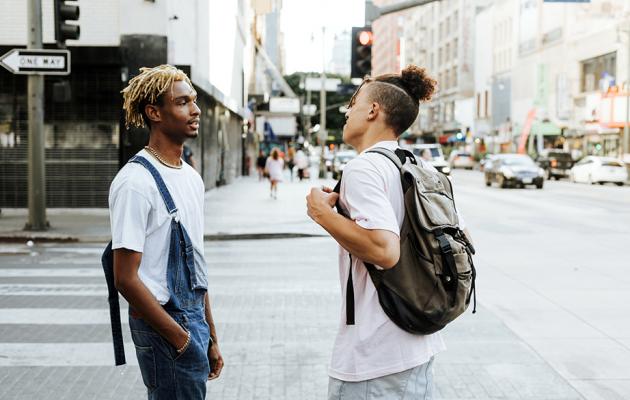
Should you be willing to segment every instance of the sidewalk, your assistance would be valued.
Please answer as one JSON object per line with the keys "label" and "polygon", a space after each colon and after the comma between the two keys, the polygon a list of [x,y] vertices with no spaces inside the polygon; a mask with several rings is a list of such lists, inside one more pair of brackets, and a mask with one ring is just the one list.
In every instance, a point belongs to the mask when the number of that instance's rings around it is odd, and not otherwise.
{"label": "sidewalk", "polygon": [[[206,193],[206,236],[212,239],[277,236],[296,239],[206,241],[205,251],[209,266],[209,286],[221,349],[227,363],[220,379],[208,384],[209,398],[227,400],[318,400],[326,397],[327,368],[339,319],[340,290],[337,266],[337,244],[306,217],[304,199],[310,187],[333,182],[286,182],[280,185],[278,201],[269,197],[268,184],[252,178],[243,178],[230,185]],[[126,325],[123,329],[129,365],[114,368],[105,287],[99,260],[103,242],[109,239],[107,210],[52,210],[49,215],[55,234],[64,234],[86,243],[36,244],[31,250],[22,244],[0,247],[0,399],[135,399],[145,397],[145,392]],[[469,312],[443,331],[448,350],[437,356],[435,398],[441,400],[503,399],[512,400],[584,400],[582,396],[539,354],[490,307],[487,287],[474,316]],[[18,228],[21,224],[19,210],[12,215],[4,215],[0,221],[1,229]],[[477,266],[484,273],[480,288],[497,273],[480,257]],[[593,396],[588,399],[607,400],[611,398]],[[121,306],[125,316],[126,304],[123,299]]]}
{"label": "sidewalk", "polygon": [[[205,240],[220,240],[233,239],[314,236],[326,234],[323,230],[306,218],[305,198],[311,186],[334,185],[334,181],[314,180],[300,182],[296,179],[292,183],[288,179],[279,185],[278,200],[269,197],[268,181],[259,181],[254,177],[241,177],[231,184],[210,190],[205,195]],[[108,209],[65,208],[61,209],[52,208],[47,210],[47,216],[51,226],[46,232],[26,231],[23,228],[28,219],[28,209],[4,209],[0,213],[0,242],[10,242],[21,243],[30,240],[37,242],[62,242],[107,243],[111,237]]]}

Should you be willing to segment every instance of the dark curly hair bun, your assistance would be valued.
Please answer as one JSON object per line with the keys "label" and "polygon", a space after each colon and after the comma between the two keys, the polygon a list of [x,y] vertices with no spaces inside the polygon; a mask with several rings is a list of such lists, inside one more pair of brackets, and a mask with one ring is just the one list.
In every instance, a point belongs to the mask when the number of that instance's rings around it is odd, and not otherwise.
{"label": "dark curly hair bun", "polygon": [[436,89],[437,81],[428,76],[425,69],[414,65],[409,65],[401,71],[401,80],[405,90],[416,102],[426,101],[430,100]]}

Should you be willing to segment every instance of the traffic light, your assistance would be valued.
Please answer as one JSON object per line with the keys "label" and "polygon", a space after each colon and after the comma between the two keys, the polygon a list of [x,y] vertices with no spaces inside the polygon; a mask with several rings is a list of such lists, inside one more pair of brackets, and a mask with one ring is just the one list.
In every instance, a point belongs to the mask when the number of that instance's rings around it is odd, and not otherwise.
{"label": "traffic light", "polygon": [[351,50],[351,78],[362,78],[366,75],[371,73],[371,51],[373,40],[371,27],[352,27]]}
{"label": "traffic light", "polygon": [[55,37],[58,47],[65,48],[65,40],[77,40],[80,36],[80,26],[77,24],[72,24],[66,22],[68,21],[78,21],[80,14],[79,5],[66,4],[75,2],[76,1],[60,0],[54,0],[55,32]]}

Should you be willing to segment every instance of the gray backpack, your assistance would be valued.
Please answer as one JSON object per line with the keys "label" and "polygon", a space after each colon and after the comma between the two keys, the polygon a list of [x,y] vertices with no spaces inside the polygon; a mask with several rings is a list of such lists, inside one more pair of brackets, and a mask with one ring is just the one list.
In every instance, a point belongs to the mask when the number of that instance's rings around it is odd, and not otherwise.
{"label": "gray backpack", "polygon": [[[417,165],[415,158],[410,152],[399,149],[395,152],[382,148],[375,148],[367,152],[382,154],[393,162],[400,171],[404,197],[405,215],[400,234],[400,259],[392,269],[380,270],[368,263],[364,263],[378,292],[379,301],[386,315],[400,328],[413,334],[430,334],[440,330],[466,310],[474,293],[475,295],[473,314],[476,310],[476,300],[475,285],[476,273],[472,258],[475,250],[459,226],[451,182],[444,174]],[[354,325],[354,298],[351,267],[346,289],[346,320],[348,325]],[[337,203],[337,210],[347,217]],[[339,192],[341,179],[334,190]]]}

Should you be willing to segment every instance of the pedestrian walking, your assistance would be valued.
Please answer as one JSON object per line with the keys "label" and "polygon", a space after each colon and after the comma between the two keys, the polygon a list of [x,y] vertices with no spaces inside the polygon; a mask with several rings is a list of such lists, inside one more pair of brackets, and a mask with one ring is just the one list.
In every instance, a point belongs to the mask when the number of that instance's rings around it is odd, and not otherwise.
{"label": "pedestrian walking", "polygon": [[265,168],[270,180],[270,197],[277,199],[278,183],[282,181],[283,179],[284,160],[280,155],[280,151],[275,147],[271,152],[271,156],[267,158]]}
{"label": "pedestrian walking", "polygon": [[267,158],[265,155],[263,150],[259,150],[259,154],[256,160],[256,164],[259,180],[260,181],[264,179],[265,177],[265,169]]}
{"label": "pedestrian walking", "polygon": [[[371,149],[382,148],[394,151],[398,148],[397,138],[415,121],[419,111],[419,102],[429,100],[435,89],[436,82],[427,76],[423,69],[411,65],[398,74],[389,74],[365,79],[350,101],[343,133],[343,141],[361,153],[344,167],[339,195],[329,188],[313,188],[307,198],[308,215],[326,230],[340,245],[339,267],[343,301],[341,322],[334,346],[329,372],[328,399],[409,399],[432,398],[434,356],[446,348],[439,333],[424,335],[414,334],[402,329],[387,316],[379,302],[379,296],[365,264],[371,264],[378,270],[386,270],[398,264],[401,253],[399,237],[405,213],[400,173],[395,164],[381,154],[367,152]],[[333,210],[336,202],[348,214],[349,219]]]}
{"label": "pedestrian walking", "polygon": [[109,199],[112,239],[114,277],[116,288],[129,302],[129,324],[142,377],[150,399],[205,399],[207,380],[217,378],[221,373],[223,361],[219,348],[207,288],[207,267],[204,257],[203,228],[204,185],[200,175],[181,159],[185,140],[197,137],[200,119],[200,110],[196,103],[197,96],[192,84],[184,72],[170,65],[162,65],[152,68],[141,68],[139,75],[133,78],[122,92],[127,126],[140,127],[147,125],[150,131],[148,145],[134,156],[118,173],[111,184]]}
{"label": "pedestrian walking", "polygon": [[297,169],[298,175],[299,180],[302,181],[307,173],[308,165],[308,159],[306,155],[302,149],[301,149],[299,150],[298,150],[295,157],[295,161]]}
{"label": "pedestrian walking", "polygon": [[295,166],[295,150],[293,147],[289,147],[287,153],[287,165],[290,175],[290,180],[292,183],[293,179],[293,170]]}
{"label": "pedestrian walking", "polygon": [[196,169],[196,162],[194,158],[193,157],[194,153],[190,147],[184,144],[183,148],[182,157],[184,161],[185,162],[190,165],[193,169]]}

